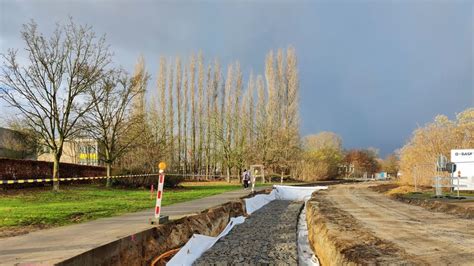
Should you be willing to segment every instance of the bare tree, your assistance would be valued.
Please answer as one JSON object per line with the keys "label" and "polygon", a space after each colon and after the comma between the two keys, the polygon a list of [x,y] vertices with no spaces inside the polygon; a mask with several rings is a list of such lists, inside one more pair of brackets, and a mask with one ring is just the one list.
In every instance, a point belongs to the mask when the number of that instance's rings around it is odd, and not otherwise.
{"label": "bare tree", "polygon": [[174,151],[174,115],[173,94],[173,69],[172,60],[170,60],[170,66],[168,67],[169,71],[168,86],[168,101],[169,99],[168,108],[167,124],[169,131],[169,140],[168,145],[170,149],[171,159],[171,164],[172,168],[175,160]]}
{"label": "bare tree", "polygon": [[184,81],[183,102],[183,146],[184,174],[187,174],[188,166],[188,124],[189,102],[188,96],[189,92],[188,75],[187,67],[185,67],[184,74]]}
{"label": "bare tree", "polygon": [[277,121],[276,125],[279,129],[283,126],[286,115],[286,108],[284,108],[287,103],[287,93],[286,84],[287,86],[286,80],[283,54],[283,50],[280,48],[277,52],[276,71],[277,73],[275,78],[277,84],[276,89],[276,93],[277,99],[279,103],[279,107],[277,109],[278,113],[277,114]]}
{"label": "bare tree", "polygon": [[137,123],[140,123],[140,117],[131,115],[130,109],[133,99],[142,94],[142,89],[137,90],[135,84],[138,80],[130,79],[120,71],[109,76],[100,83],[96,85],[97,90],[90,90],[93,105],[93,109],[85,115],[85,120],[87,125],[87,130],[91,137],[95,139],[99,142],[99,153],[103,159],[107,169],[107,186],[110,186],[110,180],[111,166],[135,141],[143,132],[134,130]]}
{"label": "bare tree", "polygon": [[292,46],[287,49],[287,58],[286,79],[287,83],[286,90],[287,90],[286,97],[286,118],[285,118],[287,130],[289,131],[293,131],[293,134],[298,133],[299,123],[299,111],[298,113],[299,105],[299,83],[296,52]]}
{"label": "bare tree", "polygon": [[[160,68],[157,82],[158,84],[158,88],[159,102],[158,111],[159,117],[163,120],[165,120],[166,116],[166,70],[166,60],[164,57],[160,57]],[[166,128],[164,124],[163,126],[163,131],[161,132],[161,136],[162,138],[166,138]]]}
{"label": "bare tree", "polygon": [[227,69],[227,76],[225,84],[225,99],[223,99],[223,106],[225,106],[225,112],[223,111],[225,118],[224,122],[221,126],[224,133],[224,137],[221,144],[223,148],[223,152],[225,163],[226,168],[227,182],[230,182],[230,177],[232,165],[232,140],[233,118],[232,114],[233,110],[233,101],[232,92],[234,80],[234,74],[233,65],[229,65]]}
{"label": "bare tree", "polygon": [[248,109],[249,123],[248,127],[249,127],[248,133],[248,137],[249,145],[253,145],[255,140],[255,126],[255,107],[254,98],[255,82],[254,78],[253,73],[251,73],[249,79],[247,89],[248,99],[247,97],[248,103]]}
{"label": "bare tree", "polygon": [[[249,106],[250,102],[249,99],[251,91],[248,85],[248,87],[244,94],[240,108],[236,114],[236,119],[240,119],[239,128],[239,133],[236,137],[236,142],[235,149],[237,157],[236,159],[237,165],[237,169],[239,169],[239,177],[240,175],[240,170],[244,168],[246,162],[248,162],[252,149],[247,145],[250,141],[249,135],[249,131],[253,129],[250,128],[252,118],[250,117]],[[250,79],[249,82],[250,85]]]}
{"label": "bare tree", "polygon": [[[250,161],[263,164],[269,169],[290,172],[291,160],[296,160],[299,149],[298,90],[298,77],[295,50],[289,47],[286,56],[281,48],[275,56],[272,51],[267,54],[265,68],[265,76],[260,75],[256,80],[251,73],[245,92],[243,88],[244,78],[238,62],[227,67],[225,76],[218,61],[205,65],[203,54],[200,51],[197,57],[192,55],[187,63],[182,63],[179,57],[169,60],[170,64],[167,68],[164,59],[160,59],[160,70],[158,74],[158,88],[159,102],[163,109],[166,103],[167,112],[165,125],[167,129],[161,138],[154,138],[154,142],[166,143],[166,155],[171,157],[170,166],[173,170],[190,170],[194,173],[210,175],[211,170],[225,169],[228,179]],[[150,121],[159,121],[160,113],[156,104],[150,110]],[[157,125],[152,128],[158,129]]]}
{"label": "bare tree", "polygon": [[201,50],[198,55],[198,104],[197,108],[198,108],[197,112],[198,136],[198,147],[197,158],[198,156],[197,162],[199,166],[198,170],[200,175],[202,168],[202,154],[204,142],[204,127],[205,129],[204,120],[204,64],[204,60],[203,55]]}
{"label": "bare tree", "polygon": [[196,110],[195,87],[196,65],[196,59],[194,55],[194,54],[191,56],[189,69],[190,73],[190,90],[191,112],[191,166],[193,175],[196,171],[196,165],[197,167],[196,160]]}
{"label": "bare tree", "polygon": [[269,143],[268,142],[268,126],[267,124],[268,118],[266,106],[267,99],[265,94],[265,90],[263,78],[261,75],[258,75],[256,84],[257,90],[257,95],[256,118],[256,129],[258,152],[259,163],[265,163],[267,156]]}
{"label": "bare tree", "polygon": [[106,69],[111,60],[111,54],[103,36],[98,38],[90,26],[76,25],[71,19],[64,25],[58,25],[52,35],[48,38],[38,31],[38,25],[33,21],[24,25],[21,32],[22,38],[25,42],[28,65],[22,67],[17,59],[17,51],[11,50],[2,55],[4,62],[1,68],[2,98],[11,106],[16,109],[25,120],[30,128],[40,136],[45,145],[49,147],[53,153],[53,187],[54,191],[59,191],[59,163],[63,150],[64,141],[78,133],[77,123],[94,104],[86,99],[87,92],[108,73]]}
{"label": "bare tree", "polygon": [[234,141],[233,142],[233,148],[234,164],[237,168],[237,172],[240,178],[240,172],[241,172],[244,159],[243,148],[242,134],[242,130],[246,127],[245,123],[241,123],[235,122],[240,120],[241,116],[241,103],[242,105],[246,102],[241,101],[243,84],[243,78],[239,62],[237,61],[235,64],[235,84],[233,96],[233,106],[232,116],[234,117],[234,121],[232,133]]}
{"label": "bare tree", "polygon": [[131,141],[135,144],[127,150],[127,154],[124,158],[123,162],[129,170],[136,171],[143,171],[153,165],[153,159],[149,152],[153,151],[151,140],[154,138],[153,133],[149,123],[150,119],[150,115],[146,107],[145,95],[147,86],[150,76],[147,71],[144,58],[140,56],[137,61],[134,71],[131,77],[131,82],[132,90],[136,91],[136,96],[132,98],[131,109],[131,115],[134,121],[133,126],[129,135],[130,136],[125,135],[124,138],[134,138],[138,136],[136,141]]}
{"label": "bare tree", "polygon": [[132,114],[143,121],[142,126],[145,120],[146,112],[145,94],[148,81],[150,77],[146,69],[145,61],[144,56],[140,55],[135,66],[134,72],[132,76],[132,82],[133,90],[137,91],[137,95],[133,98],[132,105]]}
{"label": "bare tree", "polygon": [[268,97],[267,106],[268,118],[267,116],[268,125],[271,130],[275,129],[278,122],[278,108],[279,110],[278,101],[278,95],[276,83],[275,71],[274,54],[272,49],[266,56],[265,67],[265,71],[266,85]]}
{"label": "bare tree", "polygon": [[212,77],[213,79],[211,63],[209,64],[207,72],[207,77],[206,82],[207,86],[206,95],[206,126],[205,151],[206,164],[205,166],[206,176],[207,180],[209,177],[209,173],[211,161],[211,122],[210,124],[211,118],[211,103],[213,95],[213,84]]}
{"label": "bare tree", "polygon": [[157,98],[153,97],[152,104],[148,107],[150,108],[149,113],[148,124],[150,128],[152,137],[153,137],[151,143],[153,147],[151,151],[151,155],[156,161],[153,162],[151,168],[154,170],[156,166],[156,162],[161,159],[162,160],[168,161],[170,151],[167,142],[169,140],[167,128],[167,124],[168,120],[167,115],[167,100],[166,95],[167,89],[166,85],[167,77],[167,63],[165,57],[160,57],[159,62],[159,69],[157,77]]}
{"label": "bare tree", "polygon": [[[218,124],[219,120],[219,111],[218,107],[219,101],[219,88],[221,76],[221,69],[219,61],[216,59],[214,62],[214,74],[212,90],[212,101],[211,99],[212,109],[211,114],[209,118],[208,123]],[[217,159],[218,151],[217,140],[216,136],[217,132],[216,131],[216,127],[212,127],[210,132],[212,141],[211,141],[213,149],[212,161],[212,166],[213,172],[217,168],[218,162],[218,157]]]}
{"label": "bare tree", "polygon": [[181,61],[180,57],[176,57],[176,86],[177,114],[178,132],[177,136],[178,146],[177,150],[178,156],[178,170],[181,171],[182,155],[182,100],[182,74]]}
{"label": "bare tree", "polygon": [[285,125],[284,142],[286,146],[282,155],[286,167],[289,168],[293,157],[295,159],[295,154],[299,152],[300,141],[299,128],[299,82],[296,52],[294,48],[290,46],[287,50],[286,69],[285,77],[281,82],[286,82],[286,86],[284,86],[285,92],[285,102],[283,106],[285,106]]}

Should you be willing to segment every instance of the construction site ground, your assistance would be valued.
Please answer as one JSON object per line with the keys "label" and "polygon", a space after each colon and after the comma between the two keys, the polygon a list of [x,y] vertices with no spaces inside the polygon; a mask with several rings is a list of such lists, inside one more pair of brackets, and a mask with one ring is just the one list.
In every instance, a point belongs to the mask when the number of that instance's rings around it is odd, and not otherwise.
{"label": "construction site ground", "polygon": [[[387,243],[391,244],[417,262],[435,265],[445,264],[462,265],[471,265],[474,261],[474,220],[463,218],[447,213],[433,211],[422,207],[403,202],[369,188],[378,183],[365,182],[367,183],[332,185],[329,190],[321,195],[326,200],[330,202],[334,212],[342,211],[354,217],[346,222],[354,224],[347,227],[358,227]],[[357,239],[347,239],[347,241],[357,241]]]}

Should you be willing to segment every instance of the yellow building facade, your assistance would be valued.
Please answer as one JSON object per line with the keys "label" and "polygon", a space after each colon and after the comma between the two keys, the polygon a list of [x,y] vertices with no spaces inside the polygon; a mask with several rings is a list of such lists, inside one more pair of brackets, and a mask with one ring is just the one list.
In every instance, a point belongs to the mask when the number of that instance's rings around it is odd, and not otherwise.
{"label": "yellow building facade", "polygon": [[[64,141],[63,148],[63,153],[60,159],[60,162],[67,163],[79,164],[84,165],[90,165],[97,166],[102,165],[101,158],[101,151],[100,146],[97,140],[91,139],[76,139],[72,140]],[[53,161],[54,158],[48,146],[44,146],[42,151],[38,156],[37,160],[42,161]]]}

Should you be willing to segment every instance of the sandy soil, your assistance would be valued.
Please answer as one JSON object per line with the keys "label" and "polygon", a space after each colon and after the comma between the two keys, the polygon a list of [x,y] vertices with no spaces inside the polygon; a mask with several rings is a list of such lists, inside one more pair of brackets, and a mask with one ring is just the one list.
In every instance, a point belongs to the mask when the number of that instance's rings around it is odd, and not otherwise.
{"label": "sandy soil", "polygon": [[[413,187],[405,186],[400,186],[395,183],[385,183],[369,186],[369,189],[386,195],[401,202],[422,207],[428,210],[438,212],[442,212],[456,216],[460,218],[470,219],[474,219],[474,200],[471,196],[465,199],[441,198],[433,198],[424,196],[420,196],[412,194],[405,194],[409,192],[413,192]],[[433,188],[424,188],[422,192],[431,192]]]}
{"label": "sandy soil", "polygon": [[474,220],[464,219],[447,214],[433,212],[420,207],[407,204],[394,200],[380,193],[375,192],[367,188],[371,184],[349,184],[333,186],[328,192],[326,199],[330,200],[336,208],[343,210],[353,216],[362,226],[370,231],[378,238],[391,242],[411,256],[418,260],[434,265],[444,264],[465,265],[474,265]]}

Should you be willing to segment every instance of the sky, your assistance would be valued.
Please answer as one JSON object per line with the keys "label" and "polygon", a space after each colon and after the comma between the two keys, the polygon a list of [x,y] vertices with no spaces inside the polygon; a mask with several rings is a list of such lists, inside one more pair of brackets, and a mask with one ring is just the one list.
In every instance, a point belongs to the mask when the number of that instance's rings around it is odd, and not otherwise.
{"label": "sky", "polygon": [[[74,0],[14,1],[0,0],[0,54],[11,48],[24,49],[20,31],[22,25],[32,19],[38,23],[40,31],[50,33],[57,22],[65,22],[70,15],[78,23],[91,25],[97,34],[104,34],[114,53],[114,62],[131,71],[138,57],[143,54],[150,73],[156,78],[158,56],[181,56],[185,58],[201,49],[207,59],[218,58],[225,65],[238,59],[247,77],[251,71],[264,74],[264,57],[270,49],[285,48],[290,45],[296,47],[300,79],[300,93],[301,135],[306,135],[326,131],[333,131],[342,137],[345,149],[377,147],[382,157],[403,146],[416,128],[430,122],[438,114],[446,114],[450,118],[469,107],[474,107],[474,42],[474,1],[385,0],[277,1],[99,1]],[[0,110],[5,117],[10,111],[0,102]],[[148,89],[154,90],[153,80]]]}

